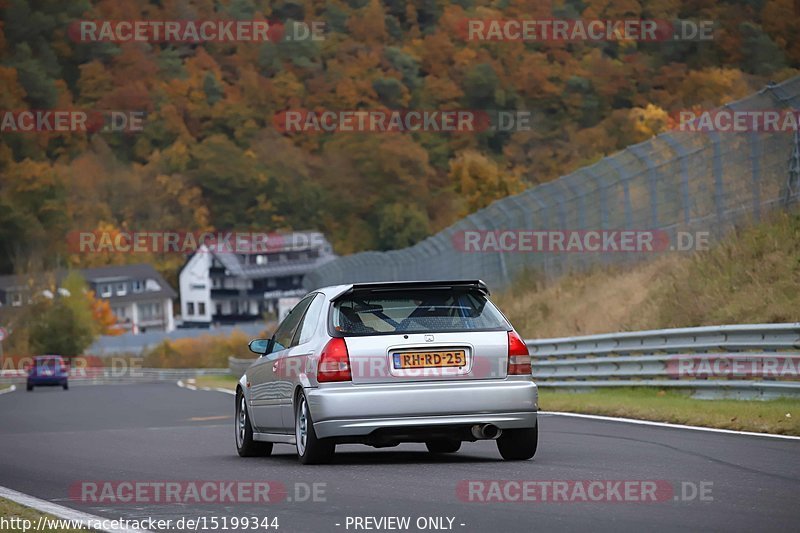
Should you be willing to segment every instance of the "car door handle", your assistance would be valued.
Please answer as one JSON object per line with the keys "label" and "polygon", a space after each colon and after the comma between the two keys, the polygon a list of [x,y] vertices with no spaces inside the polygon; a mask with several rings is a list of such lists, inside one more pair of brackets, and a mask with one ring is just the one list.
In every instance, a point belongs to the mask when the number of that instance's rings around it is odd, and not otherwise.
{"label": "car door handle", "polygon": [[273,372],[277,372],[279,364],[278,362],[274,362],[272,366],[272,370]]}

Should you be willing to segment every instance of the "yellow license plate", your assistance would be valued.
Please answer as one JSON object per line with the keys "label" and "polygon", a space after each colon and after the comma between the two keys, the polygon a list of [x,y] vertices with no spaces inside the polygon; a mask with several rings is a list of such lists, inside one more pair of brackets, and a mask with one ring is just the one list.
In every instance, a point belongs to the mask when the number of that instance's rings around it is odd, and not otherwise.
{"label": "yellow license plate", "polygon": [[452,367],[462,367],[466,365],[466,354],[464,350],[450,350],[446,351],[426,352],[406,352],[393,354],[393,365],[395,369],[435,368]]}

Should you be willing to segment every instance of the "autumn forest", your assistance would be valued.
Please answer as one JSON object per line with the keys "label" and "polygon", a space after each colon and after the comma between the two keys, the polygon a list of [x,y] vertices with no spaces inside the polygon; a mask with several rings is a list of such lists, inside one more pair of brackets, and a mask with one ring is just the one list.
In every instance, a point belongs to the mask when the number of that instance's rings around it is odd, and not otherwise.
{"label": "autumn forest", "polygon": [[[73,0],[3,0],[0,34],[0,110],[78,109],[144,111],[142,131],[2,133],[0,140],[0,274],[29,269],[151,261],[172,280],[184,258],[70,253],[65,238],[70,231],[246,229],[260,231],[319,229],[327,235],[338,254],[408,246],[501,197],[547,181],[672,127],[670,116],[680,109],[715,107],[797,74],[800,66],[800,14],[794,0],[451,0]],[[274,116],[289,109],[530,110],[532,127],[518,131],[299,134],[275,128]],[[713,20],[712,41],[667,41],[542,42],[467,40],[459,29],[466,18],[577,18]],[[299,41],[178,43],[78,42],[67,34],[75,20],[174,20],[217,19],[324,22],[324,39]]]}

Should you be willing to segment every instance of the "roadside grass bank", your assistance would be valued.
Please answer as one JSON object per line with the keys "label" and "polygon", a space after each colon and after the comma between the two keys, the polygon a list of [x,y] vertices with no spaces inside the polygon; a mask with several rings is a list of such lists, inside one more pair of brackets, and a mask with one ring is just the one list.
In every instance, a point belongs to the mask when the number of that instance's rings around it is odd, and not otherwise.
{"label": "roadside grass bank", "polygon": [[800,212],[776,212],[766,221],[748,228],[734,231],[718,243],[712,243],[711,250],[692,253],[671,253],[629,268],[598,268],[585,272],[568,274],[551,281],[544,280],[538,272],[530,271],[521,274],[508,290],[493,298],[524,338],[544,338],[585,335],[613,332],[726,324],[800,322]]}
{"label": "roadside grass bank", "polygon": [[252,337],[241,331],[237,330],[227,336],[217,336],[209,334],[203,334],[196,337],[171,340],[165,340],[145,353],[142,364],[148,368],[228,368],[228,357],[249,358],[254,356],[247,346]]}
{"label": "roadside grass bank", "polygon": [[[44,519],[51,519],[51,525],[58,524],[60,519],[28,507],[23,506],[4,498],[0,498],[0,516],[10,523],[17,523],[19,527],[18,531],[22,531],[22,524],[27,523],[31,528],[35,528],[41,519],[44,526]],[[85,533],[92,530],[82,529],[74,529],[58,528],[59,533]],[[12,531],[15,529],[3,529],[3,531]],[[19,519],[12,522],[10,522],[14,519]],[[60,523],[67,523],[65,521]]]}
{"label": "roadside grass bank", "polygon": [[188,384],[192,384],[198,387],[222,388],[224,389],[235,390],[238,378],[232,375],[228,376],[199,376],[195,378],[193,383],[192,380],[188,380]]}
{"label": "roadside grass bank", "polygon": [[800,436],[800,400],[795,399],[755,400],[705,400],[693,399],[683,392],[650,388],[633,388],[605,389],[576,393],[539,387],[539,408],[544,411],[558,411],[618,417],[733,430]]}

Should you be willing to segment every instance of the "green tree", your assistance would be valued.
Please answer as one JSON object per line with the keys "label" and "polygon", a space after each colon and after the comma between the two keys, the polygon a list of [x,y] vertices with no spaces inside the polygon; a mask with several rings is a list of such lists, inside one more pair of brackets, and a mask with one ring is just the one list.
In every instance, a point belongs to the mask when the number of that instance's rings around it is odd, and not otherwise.
{"label": "green tree", "polygon": [[62,283],[62,291],[56,291],[51,298],[43,298],[35,303],[29,330],[30,339],[29,343],[35,354],[53,354],[71,357],[81,355],[97,337],[99,326],[94,319],[90,300],[87,296],[85,282],[77,272],[71,272]]}
{"label": "green tree", "polygon": [[428,215],[418,205],[407,203],[394,203],[381,208],[378,232],[378,239],[379,247],[384,250],[389,250],[403,248],[414,244],[429,235],[430,231]]}

